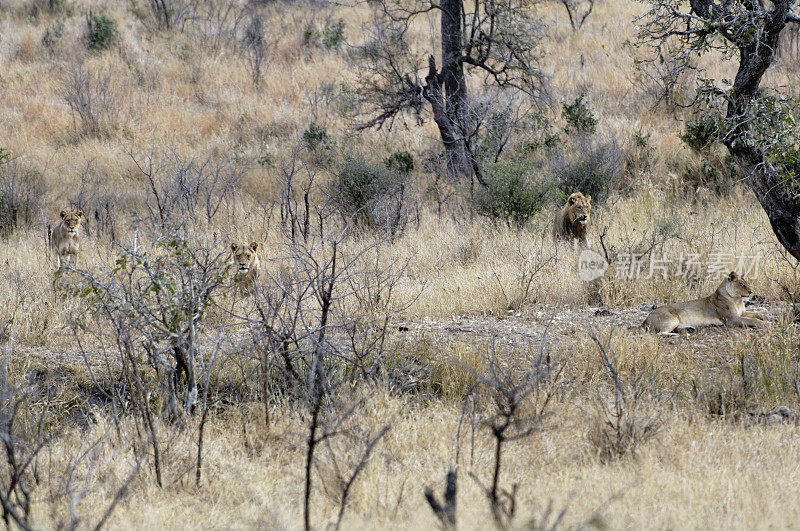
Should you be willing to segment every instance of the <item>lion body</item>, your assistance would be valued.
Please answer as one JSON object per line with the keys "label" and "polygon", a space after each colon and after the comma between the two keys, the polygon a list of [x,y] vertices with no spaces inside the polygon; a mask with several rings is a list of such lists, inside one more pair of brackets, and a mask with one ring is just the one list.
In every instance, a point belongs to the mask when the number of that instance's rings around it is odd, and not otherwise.
{"label": "lion body", "polygon": [[766,323],[757,313],[745,311],[744,298],[752,293],[747,283],[732,271],[712,295],[701,299],[665,305],[652,311],[644,322],[642,327],[660,334],[671,334],[675,330],[714,326],[764,327]]}
{"label": "lion body", "polygon": [[62,258],[67,260],[73,264],[77,263],[77,259],[80,251],[80,226],[84,215],[80,209],[74,212],[61,211],[61,223],[54,227],[51,234],[51,243],[56,255],[59,269],[62,267]]}
{"label": "lion body", "polygon": [[590,223],[591,201],[591,195],[585,196],[579,191],[570,195],[566,203],[557,214],[554,222],[553,231],[553,236],[556,241],[561,240],[571,242],[578,241],[582,247],[586,242],[587,230]]}
{"label": "lion body", "polygon": [[253,291],[260,272],[260,262],[258,254],[258,242],[252,242],[248,244],[231,243],[231,252],[234,270],[234,281],[238,287],[244,291]]}

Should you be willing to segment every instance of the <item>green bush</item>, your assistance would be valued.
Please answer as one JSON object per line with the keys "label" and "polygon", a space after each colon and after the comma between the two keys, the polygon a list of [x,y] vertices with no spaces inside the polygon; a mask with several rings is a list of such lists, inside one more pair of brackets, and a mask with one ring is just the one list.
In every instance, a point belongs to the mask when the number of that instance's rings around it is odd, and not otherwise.
{"label": "green bush", "polygon": [[384,163],[370,161],[360,154],[347,153],[337,169],[335,178],[332,182],[332,195],[338,208],[344,216],[355,219],[359,224],[384,231],[393,235],[404,227],[406,219],[405,202],[406,173],[393,171]]}
{"label": "green bush", "polygon": [[796,197],[800,197],[800,181],[798,178],[800,175],[800,146],[795,145],[793,146],[787,146],[782,150],[778,154],[775,158],[777,163],[782,167],[782,171],[787,187],[787,191],[794,194]]}
{"label": "green bush", "polygon": [[596,129],[597,121],[591,108],[584,102],[585,94],[581,94],[571,103],[562,102],[562,115],[567,123],[564,129],[565,132],[570,133],[574,132],[583,133],[594,133]]}
{"label": "green bush", "polygon": [[568,195],[577,191],[590,195],[597,201],[602,201],[615,189],[623,172],[626,158],[623,151],[614,139],[603,143],[593,139],[573,139],[572,143],[564,148],[558,155],[552,158],[550,162],[552,177],[563,194]]}
{"label": "green bush", "polygon": [[488,185],[478,190],[474,198],[476,210],[480,214],[488,217],[495,221],[502,221],[510,227],[522,228],[532,217],[542,209],[552,188],[552,183],[542,178],[534,178],[529,175],[524,167],[514,163],[495,163],[487,166],[486,181]]}
{"label": "green bush", "polygon": [[345,41],[345,24],[342,18],[337,20],[327,23],[322,33],[322,43],[327,49],[331,50],[338,49]]}
{"label": "green bush", "polygon": [[719,133],[719,125],[715,119],[711,117],[702,117],[690,121],[686,123],[683,133],[680,135],[680,139],[690,147],[694,151],[698,153],[702,153],[717,140]]}
{"label": "green bush", "polygon": [[387,168],[397,171],[403,174],[408,174],[412,172],[414,168],[414,162],[413,155],[406,151],[402,151],[393,153],[383,161]]}
{"label": "green bush", "polygon": [[116,41],[118,37],[118,29],[115,21],[105,15],[95,15],[90,13],[87,18],[87,24],[86,45],[87,49],[94,51],[100,51],[105,50],[112,46]]}
{"label": "green bush", "polygon": [[329,136],[325,127],[317,124],[315,122],[311,122],[303,134],[303,138],[308,148],[314,151],[325,145],[329,142]]}

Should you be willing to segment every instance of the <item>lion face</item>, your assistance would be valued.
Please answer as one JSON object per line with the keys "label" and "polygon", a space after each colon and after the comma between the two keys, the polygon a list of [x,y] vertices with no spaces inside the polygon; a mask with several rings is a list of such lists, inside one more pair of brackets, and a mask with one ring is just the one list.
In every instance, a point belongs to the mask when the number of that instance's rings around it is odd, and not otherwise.
{"label": "lion face", "polygon": [[590,219],[591,203],[591,195],[584,196],[581,192],[577,192],[570,195],[567,201],[567,208],[568,220],[573,226],[577,224],[583,227],[588,225]]}
{"label": "lion face", "polygon": [[732,271],[728,276],[723,283],[725,291],[733,298],[744,298],[751,295],[752,291],[748,283],[742,278]]}
{"label": "lion face", "polygon": [[259,262],[257,253],[258,243],[256,242],[252,242],[248,245],[241,245],[237,243],[232,243],[231,246],[232,254],[237,276],[241,276],[256,270],[259,266]]}
{"label": "lion face", "polygon": [[68,212],[62,210],[60,214],[62,221],[62,227],[66,229],[67,234],[71,237],[76,236],[83,218],[83,214],[81,210],[77,210],[74,212]]}

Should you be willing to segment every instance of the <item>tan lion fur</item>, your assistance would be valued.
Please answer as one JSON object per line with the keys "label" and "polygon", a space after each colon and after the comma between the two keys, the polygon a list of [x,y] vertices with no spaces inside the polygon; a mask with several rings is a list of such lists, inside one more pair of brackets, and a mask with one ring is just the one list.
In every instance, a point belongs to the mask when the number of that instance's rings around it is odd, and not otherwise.
{"label": "tan lion fur", "polygon": [[746,281],[738,276],[735,272],[731,272],[712,295],[701,299],[665,305],[652,311],[644,322],[642,327],[661,334],[670,334],[677,329],[697,328],[705,326],[718,326],[763,327],[767,324],[759,315],[754,312],[745,311],[744,298],[748,297],[752,292]]}
{"label": "tan lion fur", "polygon": [[235,283],[245,292],[253,290],[260,271],[260,262],[258,254],[258,242],[252,242],[249,244],[231,243],[231,254],[233,262]]}
{"label": "tan lion fur", "polygon": [[80,250],[80,226],[83,219],[83,214],[81,210],[77,210],[73,212],[69,212],[62,210],[60,216],[62,221],[52,230],[51,239],[51,244],[55,252],[59,270],[62,266],[62,258],[66,259],[74,265],[77,261]]}
{"label": "tan lion fur", "polygon": [[577,240],[581,246],[586,245],[586,236],[588,227],[590,223],[591,201],[591,195],[584,196],[581,192],[575,192],[569,196],[566,203],[557,214],[554,222],[553,231],[553,236],[555,240],[562,240],[570,242]]}

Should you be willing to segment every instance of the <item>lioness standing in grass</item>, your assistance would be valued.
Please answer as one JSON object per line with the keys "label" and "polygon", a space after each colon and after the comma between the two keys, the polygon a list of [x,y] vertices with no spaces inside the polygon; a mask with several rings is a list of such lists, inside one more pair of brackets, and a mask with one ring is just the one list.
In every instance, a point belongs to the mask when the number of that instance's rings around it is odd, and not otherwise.
{"label": "lioness standing in grass", "polygon": [[248,245],[240,244],[235,242],[231,244],[231,253],[233,261],[234,271],[234,280],[243,293],[250,292],[254,289],[256,280],[259,274],[260,268],[260,262],[257,251],[258,249],[258,242],[252,242]]}
{"label": "lioness standing in grass", "polygon": [[584,196],[580,191],[569,195],[567,202],[564,206],[557,214],[554,222],[553,233],[554,240],[563,240],[571,242],[577,239],[581,246],[586,245],[586,233],[590,222],[591,200],[591,195]]}
{"label": "lioness standing in grass", "polygon": [[56,254],[59,270],[62,266],[62,256],[73,264],[77,264],[77,258],[80,251],[80,236],[79,231],[83,216],[81,209],[74,212],[69,212],[62,210],[60,214],[61,219],[61,223],[53,228],[51,235],[51,244]]}
{"label": "lioness standing in grass", "polygon": [[731,272],[712,295],[701,299],[665,305],[652,311],[644,322],[642,327],[660,334],[670,334],[677,329],[697,328],[704,326],[718,326],[763,327],[767,324],[759,315],[753,312],[745,311],[744,298],[750,296],[752,292],[748,284],[734,272]]}

